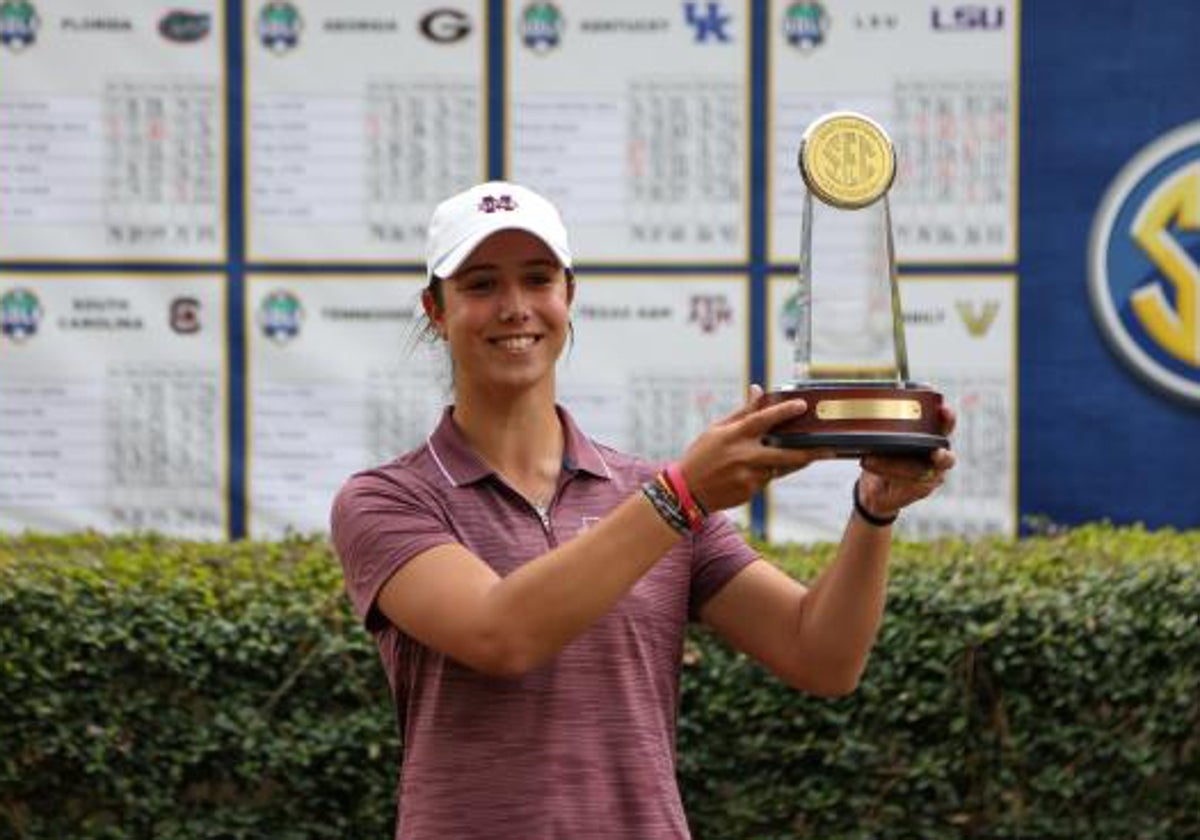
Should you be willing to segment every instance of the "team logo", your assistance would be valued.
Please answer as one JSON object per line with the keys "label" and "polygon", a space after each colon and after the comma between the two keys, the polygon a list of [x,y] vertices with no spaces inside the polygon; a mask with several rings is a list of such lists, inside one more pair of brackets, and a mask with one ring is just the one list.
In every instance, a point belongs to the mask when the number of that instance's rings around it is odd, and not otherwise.
{"label": "team logo", "polygon": [[966,4],[948,7],[931,6],[931,28],[936,31],[990,31],[1002,30],[1005,24],[1004,7],[999,5],[990,7],[983,4]]}
{"label": "team logo", "polygon": [[711,38],[719,42],[730,42],[731,38],[726,28],[730,25],[732,19],[731,15],[725,13],[719,2],[707,2],[703,4],[704,11],[699,10],[702,4],[695,2],[685,2],[684,7],[685,22],[694,29],[694,43],[705,43]]}
{"label": "team logo", "polygon": [[298,45],[300,36],[304,26],[302,17],[296,7],[290,2],[273,2],[265,3],[260,12],[257,23],[257,31],[262,45],[277,55],[285,54]]}
{"label": "team logo", "polygon": [[197,334],[201,329],[200,313],[201,303],[198,299],[191,297],[181,297],[173,300],[170,305],[169,312],[169,323],[172,330],[179,334]]}
{"label": "team logo", "polygon": [[493,213],[501,211],[509,212],[514,211],[518,208],[517,202],[508,194],[502,194],[499,196],[494,196],[490,195],[482,197],[477,207],[477,210],[484,213]]}
{"label": "team logo", "polygon": [[552,3],[530,3],[524,8],[520,25],[520,32],[524,45],[538,54],[546,54],[559,45],[564,22],[562,15]]}
{"label": "team logo", "polygon": [[780,315],[780,327],[787,342],[795,344],[799,336],[801,328],[804,322],[805,310],[802,296],[799,291],[794,291],[784,301]]}
{"label": "team logo", "polygon": [[196,43],[207,37],[211,29],[211,15],[205,12],[194,12],[183,10],[172,10],[163,16],[158,22],[158,31],[163,38],[178,43]]}
{"label": "team logo", "polygon": [[0,334],[16,343],[21,343],[36,334],[43,312],[37,296],[27,289],[16,288],[6,291],[0,298]]}
{"label": "team logo", "polygon": [[1093,312],[1110,347],[1138,376],[1170,393],[1200,405],[1200,120],[1165,134],[1136,154],[1117,176],[1104,196],[1093,223],[1089,253],[1089,288]]}
{"label": "team logo", "polygon": [[788,44],[805,53],[809,52],[823,44],[830,24],[830,18],[823,5],[817,2],[797,2],[789,6],[785,13],[783,24],[783,31]]}
{"label": "team logo", "polygon": [[296,295],[284,290],[276,290],[269,293],[260,304],[257,320],[261,330],[267,338],[279,344],[285,344],[294,338],[299,334],[304,315],[303,307]]}
{"label": "team logo", "polygon": [[984,302],[978,310],[971,301],[960,300],[955,302],[955,308],[969,335],[974,338],[982,338],[987,334],[999,313],[1000,309],[1000,302],[994,300]]}
{"label": "team logo", "polygon": [[688,323],[698,325],[703,333],[709,334],[715,332],[719,326],[732,324],[733,318],[733,310],[726,295],[721,294],[713,295],[692,295],[690,299]]}
{"label": "team logo", "polygon": [[440,43],[453,43],[463,39],[471,32],[471,24],[469,16],[460,10],[445,8],[434,10],[422,16],[419,22],[419,30],[425,38]]}
{"label": "team logo", "polygon": [[0,5],[0,44],[15,52],[19,52],[33,45],[41,22],[33,4],[24,0],[4,0]]}

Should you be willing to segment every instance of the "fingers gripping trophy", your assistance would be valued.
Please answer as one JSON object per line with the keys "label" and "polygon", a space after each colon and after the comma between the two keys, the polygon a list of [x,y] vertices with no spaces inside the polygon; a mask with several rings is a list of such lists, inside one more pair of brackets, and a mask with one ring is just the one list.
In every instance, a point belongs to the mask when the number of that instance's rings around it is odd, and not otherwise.
{"label": "fingers gripping trophy", "polygon": [[766,395],[770,404],[798,398],[806,401],[806,412],[770,430],[764,441],[783,448],[826,448],[845,458],[876,454],[923,456],[950,445],[939,424],[940,392],[910,380],[897,276],[888,192],[897,173],[894,146],[882,127],[867,117],[853,112],[834,112],[818,118],[804,131],[799,150],[799,168],[806,187],[803,201],[798,283],[787,308],[791,320],[786,331],[794,344],[794,379],[789,386]]}

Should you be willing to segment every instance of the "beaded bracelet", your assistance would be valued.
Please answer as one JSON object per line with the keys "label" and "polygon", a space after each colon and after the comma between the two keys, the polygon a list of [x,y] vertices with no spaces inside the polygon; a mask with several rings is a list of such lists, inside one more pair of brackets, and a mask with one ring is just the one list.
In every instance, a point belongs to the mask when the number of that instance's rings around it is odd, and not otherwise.
{"label": "beaded bracelet", "polygon": [[685,534],[689,531],[689,522],[674,497],[658,478],[642,484],[642,492],[665,522],[678,533]]}
{"label": "beaded bracelet", "polygon": [[899,513],[894,513],[889,516],[882,517],[868,511],[862,503],[859,494],[859,480],[856,480],[852,490],[852,495],[854,510],[864,521],[873,526],[882,528],[890,525],[896,521]]}

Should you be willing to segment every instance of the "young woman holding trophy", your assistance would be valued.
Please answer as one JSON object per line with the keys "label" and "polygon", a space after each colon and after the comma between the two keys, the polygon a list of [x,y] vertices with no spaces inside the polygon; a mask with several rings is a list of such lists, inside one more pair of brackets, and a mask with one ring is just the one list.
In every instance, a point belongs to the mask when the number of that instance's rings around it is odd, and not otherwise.
{"label": "young woman holding trophy", "polygon": [[[568,336],[576,281],[567,236],[556,208],[536,193],[512,183],[491,181],[444,200],[431,217],[427,253],[428,285],[421,297],[432,333],[449,348],[455,399],[423,446],[348,480],[332,507],[332,530],[350,598],[377,643],[390,682],[404,743],[397,838],[688,838],[675,774],[675,724],[684,629],[689,620],[700,620],[797,689],[830,696],[853,690],[867,661],[883,612],[892,521],[902,509],[934,492],[955,460],[945,449],[924,460],[866,456],[836,560],[809,587],[796,582],[756,554],[720,511],[744,504],[770,481],[833,454],[830,450],[777,448],[763,443],[767,431],[805,411],[802,399],[766,407],[762,390],[753,385],[744,406],[704,431],[673,464],[650,464],[590,440],[556,399],[555,366]],[[947,434],[955,420],[945,408],[938,419]]]}

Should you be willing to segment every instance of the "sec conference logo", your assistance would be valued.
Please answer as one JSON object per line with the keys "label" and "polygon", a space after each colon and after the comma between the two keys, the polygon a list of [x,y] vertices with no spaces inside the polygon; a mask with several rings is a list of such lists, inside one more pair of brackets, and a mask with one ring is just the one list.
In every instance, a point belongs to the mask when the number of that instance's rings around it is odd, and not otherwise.
{"label": "sec conference logo", "polygon": [[40,19],[33,4],[24,0],[4,0],[0,5],[0,44],[15,52],[19,52],[34,44],[40,24]]}
{"label": "sec conference logo", "polygon": [[1100,205],[1093,224],[1089,256],[1089,288],[1093,311],[1110,346],[1141,378],[1200,407],[1200,120],[1165,134],[1140,151],[1118,174]]}
{"label": "sec conference logo", "polygon": [[258,324],[264,336],[277,344],[286,344],[299,335],[304,317],[304,309],[299,299],[291,291],[277,289],[270,292],[261,302],[257,316]]}
{"label": "sec conference logo", "polygon": [[22,343],[36,334],[43,315],[42,307],[36,295],[31,291],[21,288],[16,288],[4,292],[0,297],[0,335],[16,343]]}

